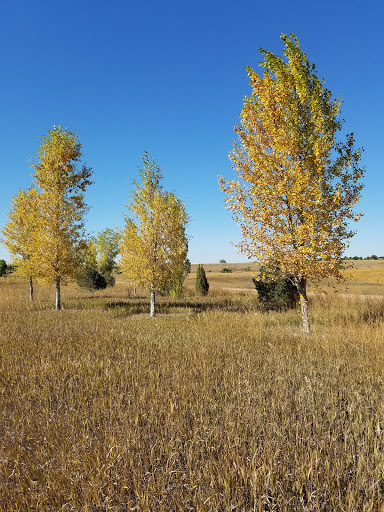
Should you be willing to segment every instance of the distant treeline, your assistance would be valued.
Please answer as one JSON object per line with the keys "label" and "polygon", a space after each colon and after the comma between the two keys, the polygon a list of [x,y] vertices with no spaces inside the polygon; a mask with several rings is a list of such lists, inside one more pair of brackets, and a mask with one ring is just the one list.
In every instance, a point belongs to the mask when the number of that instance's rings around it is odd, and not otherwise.
{"label": "distant treeline", "polygon": [[360,256],[346,257],[348,256],[346,256],[341,259],[348,260],[373,260],[384,259],[384,256],[371,255],[371,256],[364,257]]}

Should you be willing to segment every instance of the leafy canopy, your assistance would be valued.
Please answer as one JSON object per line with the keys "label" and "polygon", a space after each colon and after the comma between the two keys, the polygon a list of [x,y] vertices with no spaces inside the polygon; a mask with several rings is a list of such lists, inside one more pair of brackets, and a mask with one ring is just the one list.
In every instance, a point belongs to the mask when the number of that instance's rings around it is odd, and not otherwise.
{"label": "leafy canopy", "polygon": [[188,220],[184,205],[173,193],[165,191],[161,184],[162,177],[161,172],[154,160],[145,153],[143,159],[144,167],[140,169],[141,184],[133,180],[134,190],[128,208],[132,217],[125,217],[125,227],[120,236],[119,251],[121,256],[120,267],[123,273],[141,285],[148,286],[154,291],[161,291],[167,288],[172,284],[174,275],[182,266],[186,258],[188,244],[185,230]]}
{"label": "leafy canopy", "polygon": [[85,245],[84,217],[87,209],[84,199],[84,192],[90,183],[91,169],[83,165],[78,169],[78,163],[81,157],[81,146],[76,134],[64,129],[60,126],[48,131],[48,135],[41,138],[41,144],[37,154],[37,162],[31,164],[35,171],[34,181],[39,190],[39,227],[37,235],[33,239],[33,245],[32,249],[35,256],[35,268],[38,272],[38,277],[48,282],[59,279],[74,278],[79,272],[82,255]]}
{"label": "leafy canopy", "polygon": [[263,263],[278,261],[282,272],[295,283],[304,283],[309,276],[315,280],[328,276],[340,278],[341,257],[354,233],[350,228],[350,222],[358,220],[361,215],[353,211],[359,200],[362,187],[360,180],[364,171],[359,166],[361,151],[355,148],[353,134],[347,135],[344,142],[336,142],[343,125],[339,115],[341,99],[332,99],[330,92],[316,75],[315,66],[310,64],[296,37],[281,35],[284,46],[284,58],[262,49],[264,60],[261,64],[264,73],[260,77],[251,67],[247,68],[253,95],[244,98],[240,125],[234,127],[239,139],[229,156],[239,178],[225,182],[224,178],[219,177],[220,187],[227,195],[226,206],[238,223],[243,237],[238,246],[241,252]]}
{"label": "leafy canopy", "polygon": [[12,199],[12,204],[8,215],[8,219],[4,228],[1,232],[3,236],[2,242],[10,253],[12,261],[16,268],[15,274],[25,277],[37,277],[39,274],[39,262],[37,257],[36,242],[40,228],[39,224],[40,220],[40,197],[37,189],[33,187],[25,191],[21,189]]}

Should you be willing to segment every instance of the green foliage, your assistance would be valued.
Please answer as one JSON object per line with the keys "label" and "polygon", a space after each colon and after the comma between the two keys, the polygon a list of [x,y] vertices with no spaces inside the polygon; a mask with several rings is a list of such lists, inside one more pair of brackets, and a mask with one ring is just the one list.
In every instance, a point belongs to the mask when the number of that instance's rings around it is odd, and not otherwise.
{"label": "green foliage", "polygon": [[107,286],[109,286],[113,287],[115,284],[115,278],[112,273],[107,271],[102,273],[101,274],[105,280],[107,284]]}
{"label": "green foliage", "polygon": [[[97,236],[90,239],[83,253],[82,275],[88,276],[83,287],[90,289],[102,289],[106,287],[96,288],[88,288],[88,280],[98,282],[100,275],[104,280],[107,286],[114,286],[115,282],[113,271],[116,266],[115,260],[118,250],[118,232],[108,228],[103,231],[99,232]],[[84,281],[81,275],[78,283]],[[100,285],[104,282],[100,281]]]}
{"label": "green foliage", "polygon": [[118,241],[119,235],[117,231],[109,228],[99,232],[97,236],[93,240],[96,251],[97,269],[106,279],[108,286],[114,286],[115,282],[115,278],[113,276],[113,271],[116,267],[116,257],[118,253]]}
{"label": "green foliage", "polygon": [[77,284],[81,287],[91,291],[105,289],[107,286],[107,281],[103,275],[99,273],[96,269],[90,266],[85,266],[82,271],[77,280]]}
{"label": "green foliage", "polygon": [[299,301],[299,294],[296,288],[289,279],[283,277],[278,266],[272,267],[261,266],[258,279],[252,279],[258,294],[259,301],[265,310],[282,310],[296,307],[296,306]]}
{"label": "green foliage", "polygon": [[223,273],[232,273],[232,269],[228,268],[229,267],[225,267],[220,271]]}
{"label": "green foliage", "polygon": [[5,260],[4,259],[0,259],[0,276],[2,276],[6,274],[7,270],[7,264]]}
{"label": "green foliage", "polygon": [[189,274],[191,270],[191,262],[187,257],[179,268],[177,268],[174,274],[173,280],[169,290],[169,294],[170,294],[172,298],[181,297],[183,293],[183,285],[186,278]]}
{"label": "green foliage", "polygon": [[203,265],[199,264],[197,268],[197,270],[195,286],[196,293],[200,295],[205,296],[208,294],[209,289],[209,285]]}
{"label": "green foliage", "polygon": [[220,263],[221,263],[225,264],[226,262],[226,260],[222,259],[221,258]]}

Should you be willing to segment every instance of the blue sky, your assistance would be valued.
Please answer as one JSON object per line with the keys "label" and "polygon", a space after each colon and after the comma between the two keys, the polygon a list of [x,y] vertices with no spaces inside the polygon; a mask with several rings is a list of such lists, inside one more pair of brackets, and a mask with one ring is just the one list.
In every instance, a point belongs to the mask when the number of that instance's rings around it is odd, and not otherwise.
{"label": "blue sky", "polygon": [[[77,132],[83,147],[84,161],[93,168],[94,185],[87,191],[87,202],[91,208],[87,218],[87,229],[90,233],[123,225],[123,215],[143,153],[146,149],[163,171],[165,188],[172,190],[185,201],[191,220],[188,231],[191,237],[189,256],[192,262],[247,261],[230,243],[239,241],[239,230],[224,207],[224,198],[216,183],[219,173],[230,179],[234,176],[228,157],[235,135],[232,129],[239,118],[243,97],[251,92],[245,66],[257,68],[261,57],[259,47],[278,53],[282,51],[281,33],[296,33],[303,49],[334,96],[343,95],[342,115],[347,133],[353,130],[358,145],[365,149],[362,161],[366,168],[365,187],[359,208],[364,214],[347,254],[384,255],[383,221],[384,217],[383,128],[383,104],[384,60],[382,52],[382,29],[384,25],[384,3],[380,0],[270,1],[230,0],[162,1],[100,0],[0,0],[0,55],[1,69],[0,94],[0,164],[1,174],[0,227],[4,226],[12,195],[31,184],[29,162],[38,151],[40,137],[56,124]],[[8,259],[5,251],[0,245],[0,257]]]}

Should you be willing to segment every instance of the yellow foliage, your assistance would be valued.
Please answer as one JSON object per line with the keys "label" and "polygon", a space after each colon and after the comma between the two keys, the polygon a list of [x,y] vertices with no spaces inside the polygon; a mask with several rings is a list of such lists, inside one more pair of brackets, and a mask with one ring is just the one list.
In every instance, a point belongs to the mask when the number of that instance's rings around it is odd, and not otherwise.
{"label": "yellow foliage", "polygon": [[128,207],[134,219],[125,218],[125,228],[121,234],[119,245],[121,260],[119,265],[122,271],[127,277],[136,280],[137,284],[150,287],[154,291],[163,291],[172,280],[173,274],[185,260],[187,253],[187,240],[185,229],[188,219],[183,203],[172,193],[164,191],[160,183],[162,178],[159,168],[155,166],[155,162],[145,153],[143,159],[145,166],[140,171],[142,181],[141,185],[134,180],[134,190],[132,200]]}
{"label": "yellow foliage", "polygon": [[77,135],[60,127],[54,127],[47,135],[41,139],[41,146],[38,152],[38,162],[31,164],[35,171],[34,177],[35,184],[40,188],[38,230],[33,239],[34,269],[40,279],[47,282],[62,280],[76,277],[85,245],[84,216],[87,209],[84,200],[84,192],[90,181],[91,170],[84,165],[79,170],[76,165],[81,156],[81,146],[78,140]]}
{"label": "yellow foliage", "polygon": [[296,37],[283,35],[285,60],[264,50],[263,76],[258,76],[251,68],[247,68],[253,95],[245,98],[241,116],[241,125],[234,127],[240,141],[233,146],[230,158],[239,178],[226,182],[223,177],[219,178],[221,189],[228,195],[226,206],[240,225],[242,240],[238,247],[251,258],[263,263],[278,261],[282,272],[296,283],[304,283],[308,277],[315,281],[328,276],[340,278],[340,259],[353,233],[348,224],[361,216],[352,211],[359,199],[362,186],[360,180],[364,172],[358,165],[361,151],[354,149],[354,136],[348,135],[345,143],[336,143],[336,135],[342,124],[338,117],[341,99],[332,100],[330,92],[325,88],[299,47]]}
{"label": "yellow foliage", "polygon": [[36,188],[31,188],[25,191],[20,189],[17,195],[12,198],[12,205],[8,215],[8,220],[4,228],[1,232],[3,236],[2,242],[10,253],[16,274],[25,277],[36,277],[39,271],[35,245],[39,227],[39,194]]}

